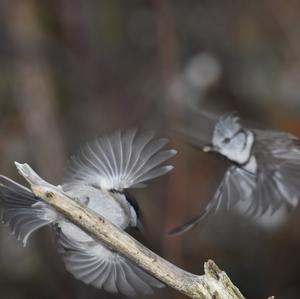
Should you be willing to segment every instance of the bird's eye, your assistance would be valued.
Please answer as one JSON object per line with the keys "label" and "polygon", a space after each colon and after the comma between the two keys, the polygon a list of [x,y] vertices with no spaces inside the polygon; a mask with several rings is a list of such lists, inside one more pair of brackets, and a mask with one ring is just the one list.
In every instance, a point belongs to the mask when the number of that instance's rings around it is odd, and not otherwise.
{"label": "bird's eye", "polygon": [[225,138],[224,140],[223,138],[223,143],[227,144],[230,143],[231,139],[229,138]]}

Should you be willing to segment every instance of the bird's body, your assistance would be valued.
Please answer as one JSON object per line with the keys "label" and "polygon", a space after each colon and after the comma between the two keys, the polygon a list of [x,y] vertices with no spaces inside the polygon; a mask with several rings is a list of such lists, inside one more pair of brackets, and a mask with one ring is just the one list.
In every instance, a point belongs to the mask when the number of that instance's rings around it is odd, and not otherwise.
{"label": "bird's body", "polygon": [[[167,143],[167,139],[153,139],[153,132],[146,132],[138,135],[134,129],[123,133],[119,132],[99,138],[93,143],[89,144],[76,156],[71,159],[61,188],[69,197],[77,199],[85,206],[114,224],[124,230],[130,227],[136,227],[139,223],[137,207],[126,195],[125,189],[133,186],[137,186],[148,180],[161,175],[171,170],[172,166],[161,166],[160,164],[175,154],[175,150],[160,150]],[[18,239],[22,239],[24,246],[32,232],[45,225],[50,225],[56,234],[60,252],[66,267],[75,277],[86,283],[113,293],[119,292],[129,296],[139,293],[147,294],[152,292],[152,287],[163,287],[161,283],[139,268],[127,259],[98,242],[78,227],[68,221],[58,214],[49,206],[38,198],[28,189],[1,175],[0,180],[1,214],[3,222],[7,224]]]}
{"label": "bird's body", "polygon": [[232,115],[221,116],[215,126],[211,145],[203,147],[203,151],[208,152],[214,152],[219,154],[226,158],[231,164],[227,170],[215,194],[201,214],[187,223],[171,231],[171,234],[178,234],[189,230],[197,225],[202,219],[223,207],[228,209],[240,201],[246,202],[248,207],[246,214],[252,217],[257,217],[263,215],[268,212],[272,213],[283,206],[289,209],[294,207],[299,202],[300,189],[299,185],[300,175],[300,142],[296,137],[290,134],[268,130],[261,130],[245,128],[241,126],[237,117]]}

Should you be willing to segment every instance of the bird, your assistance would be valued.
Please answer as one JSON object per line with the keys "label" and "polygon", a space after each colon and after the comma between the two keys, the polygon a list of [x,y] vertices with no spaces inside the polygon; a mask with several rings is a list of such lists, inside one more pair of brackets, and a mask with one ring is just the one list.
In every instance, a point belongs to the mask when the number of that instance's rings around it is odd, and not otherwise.
{"label": "bird", "polygon": [[[166,138],[156,138],[153,131],[139,132],[135,129],[128,129],[124,131],[119,130],[107,135],[102,136],[87,144],[76,155],[71,157],[67,165],[63,183],[59,188],[69,197],[79,200],[81,204],[110,221],[118,227],[124,230],[141,226],[137,202],[129,195],[128,188],[145,186],[145,182],[169,172],[174,166],[161,164],[176,154],[174,149],[163,149],[168,142]],[[128,259],[113,251],[61,216],[51,207],[33,194],[31,190],[1,174],[0,179],[0,215],[3,223],[8,226],[17,239],[22,241],[25,247],[31,234],[38,229],[45,226],[50,226],[56,237],[59,252],[67,270],[76,278],[95,287],[111,293],[121,293],[127,296],[134,296],[138,294],[151,294],[154,288],[160,288],[165,285],[141,269]]]}
{"label": "bird", "polygon": [[[299,183],[300,179],[300,140],[292,134],[279,131],[264,129],[255,129],[242,126],[239,116],[235,113],[226,113],[218,117],[213,129],[211,141],[208,145],[201,146],[202,151],[208,153],[210,152],[223,157],[230,163],[216,191],[202,212],[196,217],[184,224],[171,230],[169,234],[174,236],[188,231],[194,228],[205,218],[223,208],[228,209],[235,207],[242,203],[247,204],[246,215],[253,219],[257,219],[267,213],[273,214],[279,209],[283,208],[289,211],[298,204],[300,191]],[[194,144],[198,146],[204,141],[197,138],[194,131],[191,137]]]}

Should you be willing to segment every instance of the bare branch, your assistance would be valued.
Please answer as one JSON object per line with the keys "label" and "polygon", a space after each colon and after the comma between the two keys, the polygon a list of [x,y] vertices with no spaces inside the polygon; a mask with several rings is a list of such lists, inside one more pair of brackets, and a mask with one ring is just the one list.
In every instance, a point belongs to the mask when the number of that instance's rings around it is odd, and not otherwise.
{"label": "bare branch", "polygon": [[125,256],[134,262],[139,266],[169,286],[192,298],[209,299],[209,298],[224,299],[245,299],[238,289],[234,286],[225,272],[221,271],[213,261],[209,260],[204,266],[205,274],[200,276],[195,275],[185,271],[165,260],[148,249],[125,232],[108,221],[82,205],[75,199],[71,199],[62,192],[61,188],[51,185],[38,176],[28,164],[22,164],[15,162],[19,172],[29,183],[34,194],[42,199],[50,205],[67,219],[81,228],[96,239],[105,244],[110,248]]}

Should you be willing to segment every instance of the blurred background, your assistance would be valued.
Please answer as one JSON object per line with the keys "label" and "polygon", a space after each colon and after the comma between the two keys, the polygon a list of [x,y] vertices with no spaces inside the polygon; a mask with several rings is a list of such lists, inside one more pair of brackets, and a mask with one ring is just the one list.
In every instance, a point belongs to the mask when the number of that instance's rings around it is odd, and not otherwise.
{"label": "blurred background", "polygon": [[[203,130],[197,123],[197,118],[190,115],[194,110],[183,107],[199,107],[203,104],[229,111],[238,111],[242,117],[262,126],[288,131],[300,137],[300,1],[268,0],[237,1],[197,0],[184,1],[174,0],[85,0],[26,0],[1,0],[0,8],[0,173],[23,183],[16,171],[13,161],[29,162],[43,178],[57,184],[61,182],[67,157],[76,152],[82,143],[102,134],[118,128],[136,127],[156,129],[159,135],[169,137],[178,154],[172,161],[176,169],[169,175],[155,180],[144,190],[133,191],[140,205],[146,230],[145,241],[153,250],[179,266],[194,273],[203,274],[203,262],[211,258],[226,272],[247,298],[267,298],[273,294],[276,298],[293,299],[300,298],[300,210],[259,221],[244,221],[237,211],[216,214],[194,230],[181,237],[171,238],[167,236],[168,230],[197,215],[215,191],[227,166],[225,162],[186,143],[177,131],[188,126]],[[57,253],[53,235],[44,228],[33,237],[25,249],[2,225],[0,232],[0,299],[71,299],[120,298],[84,285],[67,273]],[[186,298],[168,287],[146,298]]]}

